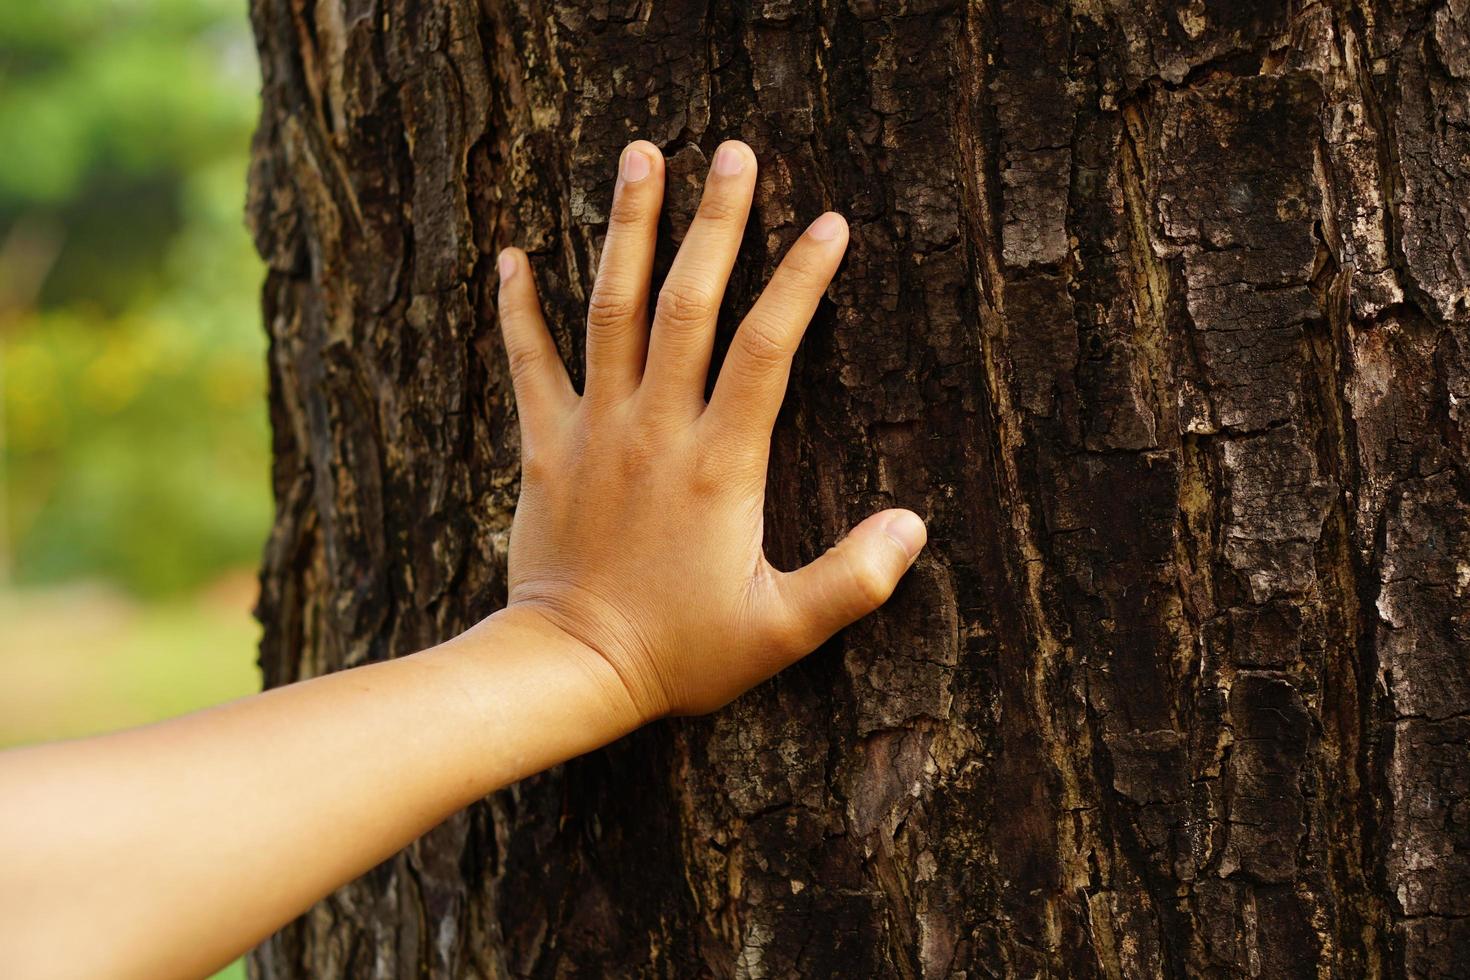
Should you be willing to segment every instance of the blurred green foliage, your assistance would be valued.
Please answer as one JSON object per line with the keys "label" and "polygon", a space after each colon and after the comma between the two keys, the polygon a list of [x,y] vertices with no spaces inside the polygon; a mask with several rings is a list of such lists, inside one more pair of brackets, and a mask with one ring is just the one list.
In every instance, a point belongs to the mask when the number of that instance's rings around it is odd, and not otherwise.
{"label": "blurred green foliage", "polygon": [[225,569],[256,562],[270,518],[264,339],[256,303],[262,272],[242,222],[249,139],[257,109],[258,74],[243,0],[51,0],[0,5],[0,441],[0,577],[28,586],[78,578],[106,579],[144,597],[190,590]]}
{"label": "blurred green foliage", "polygon": [[[0,746],[147,722],[256,690],[252,653],[257,630],[247,616],[249,586],[221,572],[256,563],[270,519],[264,337],[256,302],[262,271],[241,221],[250,137],[257,106],[258,73],[242,0],[21,0],[0,5],[0,585],[49,586],[76,579],[101,580],[103,591],[30,589],[0,596]],[[235,962],[216,980],[244,980],[243,962]],[[118,601],[110,587],[120,587],[149,601]]]}

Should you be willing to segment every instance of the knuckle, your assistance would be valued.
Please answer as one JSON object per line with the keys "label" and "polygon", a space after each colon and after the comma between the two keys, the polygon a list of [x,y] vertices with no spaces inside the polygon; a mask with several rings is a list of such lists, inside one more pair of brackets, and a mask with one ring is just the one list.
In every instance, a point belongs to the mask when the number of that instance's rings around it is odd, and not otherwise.
{"label": "knuckle", "polygon": [[707,469],[696,468],[690,476],[689,483],[689,491],[692,498],[697,501],[706,503],[718,499],[721,495],[725,485],[718,474]]}
{"label": "knuckle", "polygon": [[741,348],[745,356],[758,366],[769,367],[779,365],[786,361],[790,354],[782,331],[765,318],[754,318],[748,320],[741,328],[739,333]]}
{"label": "knuckle", "polygon": [[535,440],[525,430],[524,419],[522,423],[520,462],[520,476],[522,485],[554,485],[565,482],[565,475],[569,462],[565,447],[559,444],[561,440],[545,437],[550,434],[543,431]]}
{"label": "knuckle", "polygon": [[521,478],[522,484],[533,484],[547,481],[552,476],[553,470],[545,455],[538,451],[533,450],[523,445],[521,456]]}
{"label": "knuckle", "polygon": [[654,439],[633,441],[623,446],[616,458],[615,464],[620,475],[629,482],[636,484],[645,482],[650,475],[656,471],[659,459],[658,447]]}
{"label": "knuckle", "polygon": [[587,320],[590,327],[601,330],[621,326],[632,321],[638,313],[639,304],[631,295],[601,281],[594,288],[588,303]]}
{"label": "knuckle", "polygon": [[704,194],[697,211],[697,218],[708,222],[725,223],[735,221],[744,210],[742,202],[730,195],[716,192]]}
{"label": "knuckle", "polygon": [[851,591],[865,609],[873,610],[885,603],[893,590],[888,577],[876,562],[865,556],[855,556],[849,559],[847,566]]}
{"label": "knuckle", "polygon": [[689,484],[692,494],[702,499],[709,499],[724,493],[730,486],[730,461],[727,453],[702,442],[696,449],[694,460],[689,473]]}
{"label": "knuckle", "polygon": [[642,196],[636,189],[622,185],[614,195],[609,214],[609,223],[616,226],[641,225],[648,213],[649,208]]}
{"label": "knuckle", "polygon": [[812,249],[805,247],[805,241],[800,241],[787,254],[782,263],[782,269],[786,272],[795,287],[802,290],[824,286],[830,278],[826,273],[824,264]]}
{"label": "knuckle", "polygon": [[528,305],[511,291],[511,287],[507,285],[500,285],[495,307],[502,333],[509,333],[524,322],[529,312]]}
{"label": "knuckle", "polygon": [[714,305],[712,296],[704,289],[687,282],[671,282],[664,285],[659,294],[656,313],[657,319],[675,328],[702,326],[709,320]]}
{"label": "knuckle", "polygon": [[527,345],[516,345],[507,348],[507,358],[512,382],[519,383],[540,369],[545,360],[545,355],[539,348]]}

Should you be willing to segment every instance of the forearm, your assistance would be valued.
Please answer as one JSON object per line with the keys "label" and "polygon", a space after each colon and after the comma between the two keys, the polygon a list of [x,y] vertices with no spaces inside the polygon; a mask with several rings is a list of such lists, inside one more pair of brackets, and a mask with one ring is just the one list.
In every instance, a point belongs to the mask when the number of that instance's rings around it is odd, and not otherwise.
{"label": "forearm", "polygon": [[329,891],[374,866],[461,807],[498,787],[607,743],[640,722],[612,670],[596,654],[531,616],[509,611],[446,643],[413,656],[318,678],[148,728],[0,756],[0,957],[10,975],[189,976],[207,972],[248,948]]}

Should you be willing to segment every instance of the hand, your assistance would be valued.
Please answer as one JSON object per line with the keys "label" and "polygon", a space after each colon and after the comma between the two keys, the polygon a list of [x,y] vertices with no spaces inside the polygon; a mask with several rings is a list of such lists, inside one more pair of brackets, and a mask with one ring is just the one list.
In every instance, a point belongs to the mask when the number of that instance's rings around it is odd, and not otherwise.
{"label": "hand", "polygon": [[514,248],[501,253],[499,309],[522,424],[522,486],[509,553],[509,610],[531,610],[611,664],[642,719],[711,711],[808,653],[844,626],[884,603],[927,539],[920,517],[906,510],[885,510],[863,521],[839,544],[804,568],[789,573],[776,570],[763,555],[763,504],[771,432],[783,397],[794,351],[846,249],[845,219],[831,211],[819,217],[794,244],[741,324],[708,405],[703,398],[720,302],[741,242],[756,178],[756,159],[748,146],[731,140],[717,150],[697,213],[659,294],[649,331],[649,289],[664,182],[664,159],[655,145],[639,140],[623,152],[605,245],[589,307],[585,395],[575,394],[544,321],[525,254]]}

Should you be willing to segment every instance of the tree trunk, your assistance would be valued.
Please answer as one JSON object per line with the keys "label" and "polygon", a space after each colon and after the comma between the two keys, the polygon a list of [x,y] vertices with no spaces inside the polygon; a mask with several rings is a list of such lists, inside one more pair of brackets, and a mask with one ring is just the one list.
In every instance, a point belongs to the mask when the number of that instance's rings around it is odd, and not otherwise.
{"label": "tree trunk", "polygon": [[517,492],[518,433],[493,302],[495,249],[511,242],[529,249],[561,350],[580,377],[583,317],[621,146],[646,136],[669,157],[666,231],[677,242],[717,142],[746,139],[763,167],[742,265],[728,295],[721,343],[805,221],[830,206],[851,219],[851,252],[803,344],[774,444],[767,511],[767,552],[783,568],[811,559],[860,517],[887,505],[913,506],[929,520],[931,545],[889,606],[712,718],[666,722],[475,805],[278,934],[252,956],[254,977],[497,977],[1470,976],[1470,1],[1071,0],[760,0],[744,3],[499,0],[253,0],[265,85],[248,212],[264,257],[278,512],[263,571],[261,663],[270,686],[415,650],[465,629],[504,601],[506,540]]}

